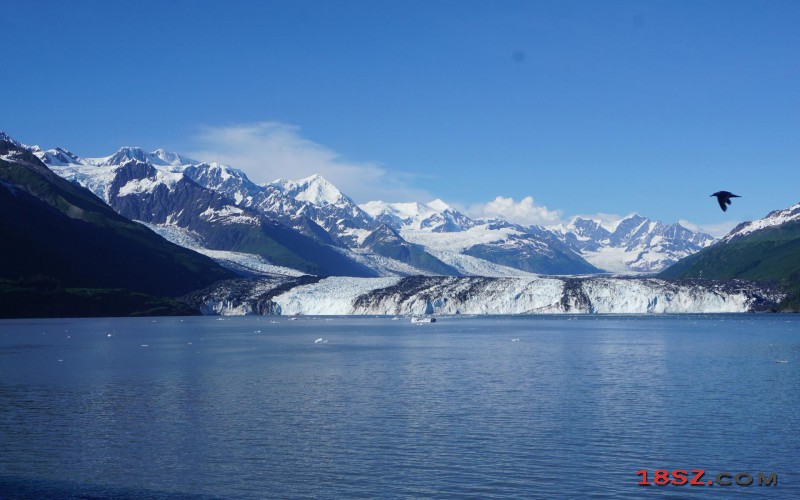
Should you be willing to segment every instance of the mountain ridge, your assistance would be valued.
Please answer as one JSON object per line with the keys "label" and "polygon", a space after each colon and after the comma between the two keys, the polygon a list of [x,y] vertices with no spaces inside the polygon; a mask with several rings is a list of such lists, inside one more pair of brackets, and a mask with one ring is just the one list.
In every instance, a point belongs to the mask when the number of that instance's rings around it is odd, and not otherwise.
{"label": "mountain ridge", "polygon": [[[186,176],[204,188],[217,192],[231,200],[230,204],[246,210],[253,210],[323,244],[337,246],[356,261],[367,252],[388,262],[397,261],[396,269],[409,265],[423,273],[469,274],[478,269],[485,273],[507,275],[509,267],[523,274],[530,272],[569,274],[606,272],[627,273],[650,273],[659,271],[713,241],[712,237],[691,231],[677,224],[668,225],[634,214],[621,219],[611,231],[594,221],[595,234],[587,233],[589,222],[576,217],[567,226],[527,227],[500,220],[472,219],[439,199],[426,203],[387,203],[375,201],[358,205],[328,180],[317,174],[295,181],[280,179],[260,185],[253,183],[243,171],[226,165],[200,162],[161,149],[148,153],[138,148],[126,147],[109,156],[97,159],[82,159],[72,154],[60,156],[72,163],[65,164],[46,151],[35,151],[44,161],[59,160],[52,166],[59,174],[90,189],[110,203],[109,190],[118,169],[130,160],[148,163],[155,169],[148,178],[127,187],[127,194],[158,188],[158,184],[169,184],[173,176]],[[381,245],[371,237],[367,245],[362,244],[384,224],[393,229],[396,235],[383,232],[388,241]],[[417,246],[413,252],[396,252],[389,240]],[[175,206],[173,219],[156,222],[173,224],[182,208]],[[409,260],[420,252],[428,255],[424,258]],[[474,258],[484,263],[476,267]]]}
{"label": "mountain ridge", "polygon": [[[91,302],[99,299],[98,311],[121,311],[114,308],[125,302],[130,307],[162,308],[163,313],[176,308],[157,297],[174,297],[234,275],[216,264],[213,260],[165,240],[148,229],[121,216],[89,191],[70,182],[55,174],[30,151],[4,134],[0,140],[0,232],[5,237],[0,249],[0,262],[14,264],[0,266],[3,295],[2,316],[12,316],[36,307],[61,313],[86,312]],[[25,294],[31,294],[32,305],[14,301]],[[48,304],[44,297],[72,304],[61,308],[56,303]],[[78,293],[77,289],[94,291]]]}
{"label": "mountain ridge", "polygon": [[787,311],[800,311],[800,202],[785,209],[774,210],[761,219],[740,224],[717,243],[695,254],[688,256],[662,272],[658,275],[667,278],[742,279],[779,283],[790,294],[780,305],[781,309]]}
{"label": "mountain ridge", "polygon": [[[613,222],[589,217],[574,217],[566,224],[554,226],[525,226],[500,219],[472,219],[438,198],[426,203],[388,203],[376,201],[358,205],[320,174],[295,181],[281,179],[257,186],[242,171],[223,164],[199,162],[161,148],[149,153],[137,147],[124,147],[104,158],[83,158],[62,147],[45,151],[37,146],[25,146],[0,131],[0,222],[6,234],[18,235],[2,248],[4,260],[23,263],[22,268],[40,270],[44,275],[9,272],[7,265],[0,275],[0,291],[47,294],[78,309],[87,296],[75,291],[64,293],[61,286],[101,287],[88,294],[128,306],[167,311],[183,307],[130,295],[128,291],[174,296],[207,283],[235,275],[188,248],[214,258],[239,275],[284,277],[302,275],[371,277],[448,276],[519,277],[547,275],[564,275],[565,293],[571,293],[569,275],[596,274],[622,263],[626,272],[660,273],[661,278],[700,279],[745,279],[778,283],[788,294],[781,307],[800,307],[800,203],[741,224],[719,241],[678,224],[665,224],[634,213]],[[155,287],[127,255],[140,245],[144,261],[166,251],[173,256],[152,267],[162,279],[164,266],[185,276],[168,278]],[[96,273],[76,265],[87,255],[93,255],[92,265],[115,270],[109,273]],[[121,295],[100,291],[117,285],[108,275],[125,285]],[[108,250],[94,254],[84,246],[94,242]],[[103,235],[86,233],[86,227],[105,227]],[[67,253],[57,258],[47,253],[49,248]],[[124,235],[130,242],[119,247],[117,235]],[[127,263],[126,267],[108,260],[109,255]],[[204,271],[202,279],[189,268]],[[177,243],[171,246],[158,233]]]}

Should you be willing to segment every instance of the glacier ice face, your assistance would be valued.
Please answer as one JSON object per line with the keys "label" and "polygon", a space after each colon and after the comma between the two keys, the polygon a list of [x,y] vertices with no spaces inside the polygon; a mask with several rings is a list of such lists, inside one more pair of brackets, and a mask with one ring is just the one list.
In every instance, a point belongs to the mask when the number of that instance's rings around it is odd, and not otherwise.
{"label": "glacier ice face", "polygon": [[783,298],[782,292],[744,281],[675,280],[626,278],[591,278],[535,277],[513,278],[415,276],[406,278],[358,278],[332,277],[320,280],[309,277],[262,280],[238,281],[198,292],[188,299],[189,303],[210,314],[362,315],[547,314],[730,313],[769,309]]}
{"label": "glacier ice face", "polygon": [[293,288],[285,293],[278,296],[272,300],[279,306],[282,315],[322,315],[379,314],[377,313],[363,313],[355,310],[354,304],[360,296],[372,292],[373,290],[392,286],[399,282],[400,278],[390,278],[365,279],[353,278],[327,278],[315,283]]}

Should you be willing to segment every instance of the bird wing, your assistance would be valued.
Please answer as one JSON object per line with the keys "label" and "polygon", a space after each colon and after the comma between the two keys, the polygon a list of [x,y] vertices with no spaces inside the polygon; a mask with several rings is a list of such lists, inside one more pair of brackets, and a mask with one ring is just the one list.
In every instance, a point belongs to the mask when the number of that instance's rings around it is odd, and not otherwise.
{"label": "bird wing", "polygon": [[[717,197],[720,208],[724,211],[728,210],[727,209],[726,202],[726,199],[722,196],[720,196],[718,195]],[[730,201],[731,200],[727,200],[729,203]]]}

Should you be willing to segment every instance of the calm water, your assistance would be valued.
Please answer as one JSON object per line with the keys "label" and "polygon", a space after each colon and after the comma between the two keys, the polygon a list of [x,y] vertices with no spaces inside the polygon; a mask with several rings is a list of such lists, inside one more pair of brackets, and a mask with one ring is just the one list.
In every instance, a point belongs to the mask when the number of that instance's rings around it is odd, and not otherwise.
{"label": "calm water", "polygon": [[[0,497],[298,498],[321,497],[630,498],[634,497],[721,498],[752,496],[800,499],[800,317],[784,315],[718,315],[669,317],[595,317],[443,318],[436,324],[412,325],[406,320],[354,318],[284,320],[265,318],[191,318],[0,321]],[[637,486],[639,469],[679,469],[706,469],[705,481],[721,472],[778,473],[779,486]]]}

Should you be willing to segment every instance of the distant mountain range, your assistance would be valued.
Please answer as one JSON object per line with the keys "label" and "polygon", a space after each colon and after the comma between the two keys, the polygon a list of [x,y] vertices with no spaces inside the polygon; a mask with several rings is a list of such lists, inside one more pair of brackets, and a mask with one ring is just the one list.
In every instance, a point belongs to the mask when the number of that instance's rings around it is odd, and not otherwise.
{"label": "distant mountain range", "polygon": [[[464,276],[533,278],[538,275],[628,274],[661,272],[660,278],[742,279],[772,281],[790,292],[783,309],[800,308],[800,205],[773,212],[763,219],[742,224],[720,241],[677,224],[668,225],[633,213],[612,225],[581,216],[559,226],[525,226],[500,219],[473,219],[439,199],[428,203],[356,203],[319,174],[296,181],[281,179],[261,185],[251,182],[243,172],[227,165],[200,162],[162,149],[150,152],[128,146],[105,158],[83,158],[63,148],[49,150],[23,145],[0,132],[0,229],[5,239],[0,249],[0,315],[24,316],[191,313],[192,309],[173,298],[234,277],[269,277],[281,291],[284,283],[301,284],[328,276],[359,277]],[[560,277],[565,296],[580,299],[595,281],[574,281]],[[622,280],[611,285],[635,294],[644,282]],[[465,300],[476,281],[459,282],[456,300]],[[356,289],[380,286],[380,282],[354,285]],[[484,282],[492,287],[505,286],[503,280]],[[709,284],[712,296],[721,285]],[[435,285],[430,290],[449,289]]]}
{"label": "distant mountain range", "polygon": [[[35,146],[29,150],[60,175],[91,190],[122,215],[146,224],[167,238],[213,257],[225,265],[241,267],[251,261],[254,275],[277,266],[312,274],[362,276],[448,275],[516,276],[530,274],[655,273],[714,242],[712,236],[694,232],[677,224],[668,225],[633,214],[610,226],[587,218],[575,218],[568,224],[554,227],[524,226],[499,219],[472,219],[439,199],[429,203],[387,203],[375,201],[359,205],[318,174],[298,181],[282,179],[260,185],[251,182],[243,171],[226,165],[204,163],[161,149],[149,153],[137,148],[126,147],[105,158],[82,158],[63,148],[44,150]],[[240,255],[235,264],[227,251]]]}

